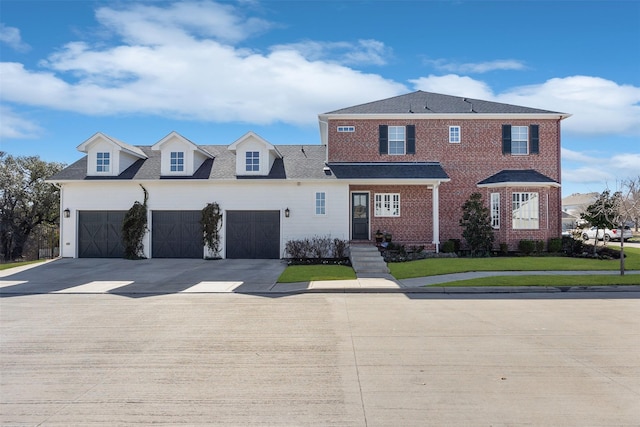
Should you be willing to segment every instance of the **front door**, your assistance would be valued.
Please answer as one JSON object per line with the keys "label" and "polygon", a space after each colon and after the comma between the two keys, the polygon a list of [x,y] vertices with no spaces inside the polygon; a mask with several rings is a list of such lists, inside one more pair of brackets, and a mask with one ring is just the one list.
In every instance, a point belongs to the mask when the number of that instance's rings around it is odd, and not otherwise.
{"label": "front door", "polygon": [[369,193],[352,193],[352,240],[369,240]]}

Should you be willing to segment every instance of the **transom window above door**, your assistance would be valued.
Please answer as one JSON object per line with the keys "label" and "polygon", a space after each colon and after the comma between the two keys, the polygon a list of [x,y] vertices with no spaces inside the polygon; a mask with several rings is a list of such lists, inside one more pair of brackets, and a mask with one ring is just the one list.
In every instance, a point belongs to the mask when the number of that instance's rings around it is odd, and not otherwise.
{"label": "transom window above door", "polygon": [[248,172],[256,172],[260,170],[259,157],[259,152],[257,151],[247,151],[246,153],[245,170]]}

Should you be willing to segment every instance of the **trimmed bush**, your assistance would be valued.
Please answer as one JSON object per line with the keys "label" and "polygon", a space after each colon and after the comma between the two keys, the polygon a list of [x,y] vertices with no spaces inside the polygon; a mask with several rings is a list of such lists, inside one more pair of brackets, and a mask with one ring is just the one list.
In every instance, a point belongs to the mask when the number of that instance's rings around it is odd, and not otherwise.
{"label": "trimmed bush", "polygon": [[499,250],[501,255],[505,256],[508,255],[509,252],[508,245],[507,243],[500,243],[499,246],[500,249]]}
{"label": "trimmed bush", "polygon": [[535,241],[531,240],[526,240],[522,239],[524,240],[520,240],[518,245],[518,249],[520,253],[527,256],[531,254],[535,251],[536,247],[536,245]]}
{"label": "trimmed bush", "polygon": [[446,253],[454,253],[455,251],[455,245],[453,241],[452,240],[448,240],[441,245],[440,250],[441,252]]}
{"label": "trimmed bush", "polygon": [[558,253],[562,252],[563,246],[562,238],[550,238],[548,244],[548,251],[551,253]]}

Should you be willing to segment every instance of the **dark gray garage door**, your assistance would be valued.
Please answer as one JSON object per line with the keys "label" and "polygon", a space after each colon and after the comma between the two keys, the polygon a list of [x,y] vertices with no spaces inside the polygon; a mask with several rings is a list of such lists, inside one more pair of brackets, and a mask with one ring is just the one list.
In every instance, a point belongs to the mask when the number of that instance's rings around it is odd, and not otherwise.
{"label": "dark gray garage door", "polygon": [[226,257],[240,259],[280,259],[280,211],[228,211],[226,221]]}
{"label": "dark gray garage door", "polygon": [[81,258],[121,258],[124,254],[124,249],[121,237],[122,224],[126,211],[79,211],[78,222],[78,256]]}
{"label": "dark gray garage door", "polygon": [[203,258],[203,234],[200,222],[201,216],[201,211],[152,211],[152,258]]}

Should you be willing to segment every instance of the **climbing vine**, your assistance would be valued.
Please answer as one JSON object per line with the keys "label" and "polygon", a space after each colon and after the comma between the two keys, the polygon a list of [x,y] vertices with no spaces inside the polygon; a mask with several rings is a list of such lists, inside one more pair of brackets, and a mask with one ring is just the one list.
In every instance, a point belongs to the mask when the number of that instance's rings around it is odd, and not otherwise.
{"label": "climbing vine", "polygon": [[205,208],[202,209],[202,217],[200,222],[203,229],[203,239],[204,243],[209,249],[213,255],[214,258],[220,258],[220,253],[221,237],[220,233],[222,226],[222,215],[220,207],[218,203],[214,202],[212,203],[208,203]]}
{"label": "climbing vine", "polygon": [[144,258],[143,251],[143,239],[144,235],[147,230],[147,207],[148,193],[144,186],[140,185],[144,193],[144,202],[135,201],[132,207],[126,213],[123,221],[122,230],[122,237],[124,248],[124,258],[129,259],[140,259]]}

